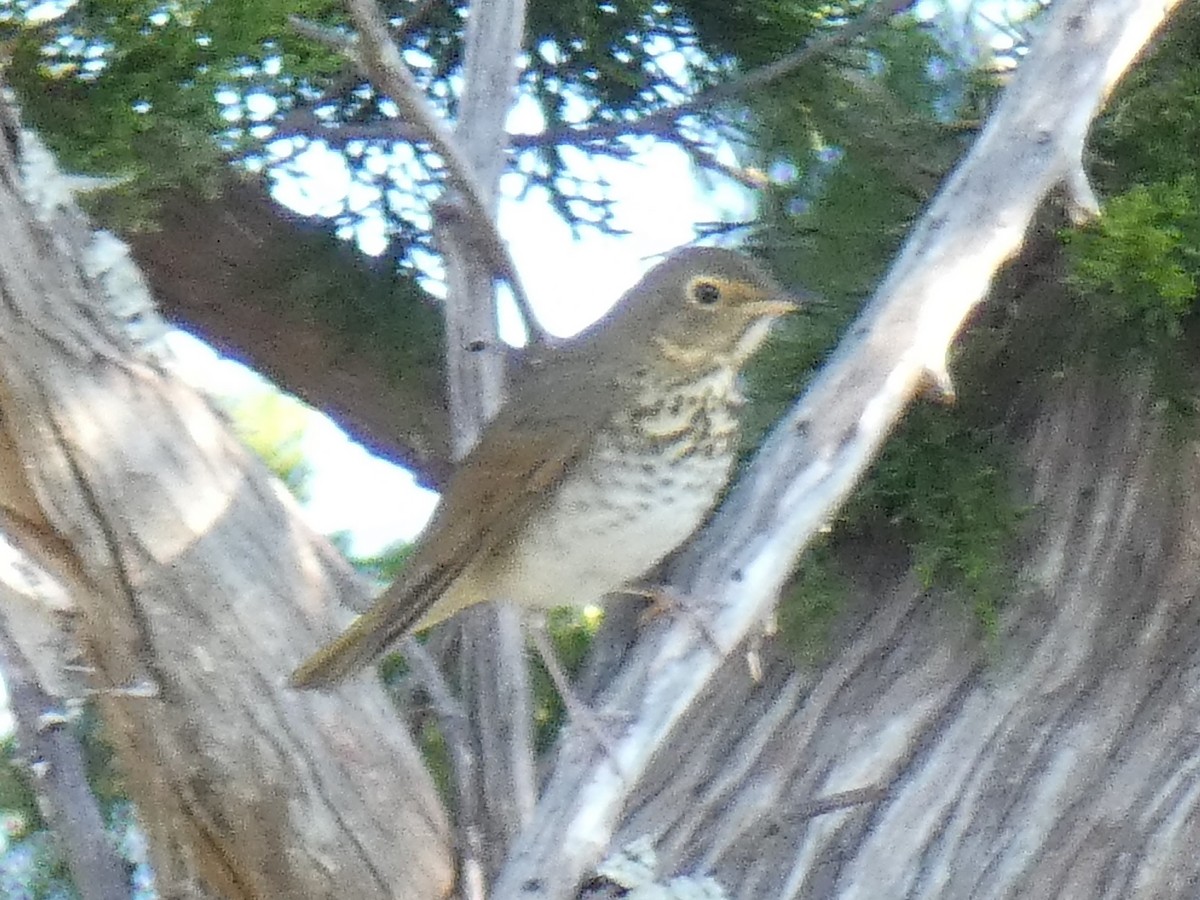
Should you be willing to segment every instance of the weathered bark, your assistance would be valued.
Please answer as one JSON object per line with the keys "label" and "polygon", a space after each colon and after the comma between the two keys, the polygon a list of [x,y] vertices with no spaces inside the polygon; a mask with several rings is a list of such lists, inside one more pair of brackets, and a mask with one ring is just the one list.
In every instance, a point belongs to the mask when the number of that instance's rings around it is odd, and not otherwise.
{"label": "weathered bark", "polygon": [[[533,820],[516,845],[494,891],[502,900],[568,898],[622,831],[637,788],[666,757],[680,779],[687,773],[669,753],[674,733],[706,718],[705,701],[730,683],[729,662],[768,614],[798,555],[855,484],[916,392],[930,382],[948,387],[945,358],[954,335],[983,298],[998,267],[1018,251],[1034,213],[1052,189],[1065,184],[1077,209],[1094,205],[1080,163],[1088,128],[1110,90],[1173,6],[1134,0],[1059,0],[1045,17],[1039,38],[974,146],[917,225],[892,270],[831,361],[764,444],[751,468],[711,523],[673,567],[671,581],[688,596],[705,598],[710,641],[697,640],[694,626],[685,616],[641,636],[603,698],[600,713],[622,723],[610,754],[598,752],[588,734],[568,733]],[[816,779],[801,796],[783,797],[771,788],[771,771],[754,774],[768,786],[730,800],[729,821],[694,836],[694,855],[722,846],[739,815],[753,815],[769,803],[784,821],[798,817],[788,799],[804,810],[823,793],[879,786],[868,750],[848,740],[861,728],[854,720],[826,727],[850,766],[840,780]],[[902,722],[940,704],[961,705],[971,699],[950,680],[919,702],[916,691],[903,694],[908,706],[892,707],[903,755],[930,752],[907,738],[914,726]],[[864,867],[922,868],[913,846],[898,829],[864,855]],[[776,851],[796,864],[795,886],[816,863],[786,846]],[[755,869],[745,862],[727,887],[736,892]],[[661,796],[688,798],[688,787],[673,780]],[[887,670],[897,688],[912,687],[901,666]],[[834,667],[855,670],[865,662],[851,652]],[[663,807],[660,822],[672,820],[677,811]],[[657,841],[663,830],[651,827],[647,833]],[[1009,891],[1015,885],[989,871]],[[769,888],[751,896],[776,896]]]}
{"label": "weathered bark", "polygon": [[164,315],[252,367],[333,418],[359,442],[413,471],[421,481],[434,488],[441,487],[452,468],[449,416],[444,397],[444,372],[437,342],[441,312],[418,296],[414,285],[385,271],[330,235],[327,228],[284,213],[260,186],[232,176],[226,190],[217,199],[203,199],[183,191],[162,197],[154,230],[126,235]]}
{"label": "weathered bark", "polygon": [[[1093,371],[1073,372],[1044,407],[1021,411],[1036,476],[1031,494],[1045,513],[1027,574],[1035,589],[1013,601],[1003,625],[1001,662],[984,661],[966,620],[953,618],[904,573],[882,574],[861,588],[859,609],[826,667],[797,674],[769,645],[763,682],[748,680],[741,650],[802,543],[851,485],[924,375],[939,375],[946,344],[983,293],[996,266],[1020,245],[1029,216],[1053,185],[1076,176],[1086,127],[1111,84],[1171,4],[1061,0],[1046,27],[1051,48],[1030,59],[975,152],[935,205],[862,326],[816,390],[783,424],[724,513],[676,571],[679,584],[717,609],[709,629],[726,652],[718,654],[686,617],[648,630],[620,668],[606,700],[616,732],[612,756],[569,733],[536,813],[500,876],[498,897],[570,897],[601,855],[635,838],[652,838],[661,875],[710,872],[736,897],[964,896],[1164,896],[1199,878],[1193,824],[1192,660],[1196,655],[1189,566],[1193,515],[1191,459],[1176,483],[1161,485],[1153,452],[1162,442],[1141,381],[1106,382]],[[227,896],[434,896],[448,881],[441,815],[409,745],[393,731],[377,689],[363,681],[328,697],[288,695],[278,680],[316,640],[296,605],[318,619],[345,573],[289,514],[199,400],[126,351],[97,321],[57,239],[8,197],[0,213],[0,408],[7,437],[29,479],[9,510],[44,517],[73,552],[91,590],[81,592],[82,627],[102,686],[157,688],[156,698],[109,692],[101,700],[126,758],[151,766],[132,786],[147,821],[165,896],[209,892]],[[845,808],[823,801],[850,790],[858,802]]]}
{"label": "weathered bark", "polygon": [[[755,684],[735,657],[712,682],[701,715],[677,731],[631,799],[614,844],[654,834],[662,873],[705,872],[738,898],[963,897],[1170,897],[1191,895],[1200,876],[1200,832],[1195,821],[1200,753],[1193,726],[1200,709],[1195,673],[1200,651],[1199,575],[1194,564],[1200,508],[1200,463],[1195,444],[1170,447],[1143,378],[1113,376],[1095,359],[1072,372],[1039,407],[1010,410],[1026,426],[1010,434],[1031,468],[1030,500],[1038,510],[1022,575],[1024,589],[1009,601],[1000,635],[989,649],[978,641],[969,610],[952,598],[923,592],[910,574],[887,574],[886,563],[870,552],[857,561],[862,577],[829,662],[814,672],[797,671],[782,653],[769,660],[763,682]],[[858,788],[878,789],[883,796],[850,808],[815,816],[806,807],[818,798]]]}
{"label": "weathered bark", "polygon": [[367,681],[332,696],[294,693],[283,679],[318,640],[307,613],[363,589],[330,544],[304,526],[291,499],[234,437],[207,401],[136,351],[101,300],[100,283],[86,275],[79,257],[91,234],[67,197],[48,188],[48,172],[22,172],[31,157],[12,110],[5,107],[0,156],[0,438],[0,506],[23,540],[37,540],[74,594],[76,634],[93,669],[89,680],[147,832],[161,896],[242,898],[325,897],[435,898],[449,891],[451,870],[444,815],[428,774],[379,687]]}
{"label": "weathered bark", "polygon": [[[479,755],[479,780],[463,786],[476,794],[483,880],[490,884],[503,863],[509,846],[530,818],[536,798],[532,706],[520,613],[511,607],[493,605],[461,618],[461,669],[465,700],[471,708],[472,743]],[[471,223],[456,210],[462,199],[435,211],[435,234],[447,266],[447,352],[451,405],[457,450],[464,454],[473,446],[486,422],[496,414],[504,396],[503,344],[499,339],[495,299],[496,274],[475,249]],[[455,134],[486,193],[487,211],[495,222],[500,177],[506,164],[507,135],[504,125],[515,100],[519,55],[524,40],[525,0],[476,0],[472,5],[466,31],[465,82]],[[487,348],[482,354],[469,349],[474,339],[483,339]],[[531,331],[538,324],[528,320]]]}
{"label": "weathered bark", "polygon": [[[1046,235],[1014,265],[1014,291],[996,299],[1017,348],[976,375],[1000,401],[990,416],[1020,455],[1024,476],[1014,488],[1031,507],[1022,559],[997,637],[986,643],[967,603],[924,589],[891,547],[857,545],[847,568],[856,578],[822,664],[798,667],[780,642],[766,642],[762,681],[753,682],[741,652],[731,655],[687,718],[662,747],[625,807],[612,847],[652,835],[660,882],[676,874],[708,874],[736,898],[1014,897],[1123,898],[1191,896],[1200,874],[1200,834],[1194,817],[1200,749],[1193,726],[1200,707],[1194,670],[1200,654],[1200,575],[1194,563],[1200,517],[1200,444],[1169,436],[1146,376],[1120,373],[1098,356],[1075,352],[1060,377],[1032,377],[1030,364],[1060,352],[1052,343],[1069,330],[1053,235]],[[862,790],[861,803],[822,810],[820,800]]]}

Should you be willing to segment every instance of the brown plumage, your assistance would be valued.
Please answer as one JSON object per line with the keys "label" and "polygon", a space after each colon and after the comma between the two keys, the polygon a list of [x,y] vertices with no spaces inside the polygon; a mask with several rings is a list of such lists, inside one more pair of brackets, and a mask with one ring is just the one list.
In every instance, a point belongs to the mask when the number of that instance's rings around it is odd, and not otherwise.
{"label": "brown plumage", "polygon": [[797,307],[770,277],[746,257],[723,249],[693,248],[677,252],[653,269],[602,318],[567,346],[542,359],[513,385],[510,398],[457,470],[399,578],[342,635],[303,663],[290,679],[295,687],[323,687],[355,673],[406,633],[428,627],[475,603],[496,599],[534,608],[596,602],[648,571],[700,527],[732,473],[737,435],[737,377],[775,318]]}

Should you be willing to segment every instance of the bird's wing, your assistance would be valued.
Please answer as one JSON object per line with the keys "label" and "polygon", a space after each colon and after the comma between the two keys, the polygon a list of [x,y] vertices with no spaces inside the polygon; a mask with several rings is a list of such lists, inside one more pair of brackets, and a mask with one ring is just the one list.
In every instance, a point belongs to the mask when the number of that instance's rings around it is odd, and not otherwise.
{"label": "bird's wing", "polygon": [[292,674],[291,683],[298,687],[325,687],[356,672],[421,621],[471,561],[490,554],[520,526],[583,454],[611,408],[612,396],[591,398],[572,411],[568,426],[554,412],[562,385],[550,370],[503,408],[455,473],[433,517],[397,580],[338,638],[315,653]]}

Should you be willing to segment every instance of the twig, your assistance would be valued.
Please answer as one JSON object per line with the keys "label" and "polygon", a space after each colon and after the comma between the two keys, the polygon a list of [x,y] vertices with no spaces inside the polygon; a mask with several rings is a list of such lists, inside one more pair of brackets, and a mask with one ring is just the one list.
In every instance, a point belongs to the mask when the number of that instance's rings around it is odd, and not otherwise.
{"label": "twig", "polygon": [[719,173],[753,190],[760,190],[769,185],[770,180],[761,170],[726,164],[718,159],[716,155],[698,140],[681,134],[676,138],[686,153],[688,153],[699,166]]}
{"label": "twig", "polygon": [[0,627],[0,660],[7,684],[20,747],[38,803],[39,812],[49,825],[79,895],[84,900],[116,900],[130,895],[123,863],[115,852],[104,828],[104,820],[95,797],[86,779],[86,766],[82,747],[66,725],[66,718],[53,712],[58,702],[42,689],[29,662],[14,639]]}
{"label": "twig", "polygon": [[[494,291],[498,273],[508,280],[534,342],[543,339],[491,215],[507,142],[503,124],[513,99],[524,18],[524,0],[472,0],[468,14],[458,123],[453,134],[418,87],[373,0],[348,0],[348,8],[359,32],[355,55],[380,93],[389,95],[400,109],[400,117],[445,162],[448,190],[433,205],[433,233],[446,265],[446,330],[448,395],[456,455],[466,454],[486,420],[495,413],[503,397],[503,356],[473,352],[473,344],[491,345],[496,335]],[[469,746],[455,766],[456,821],[462,838],[459,885],[465,897],[482,897],[514,834],[528,822],[536,797],[528,687],[520,628],[512,609],[475,610],[461,621],[462,696],[470,733]]]}
{"label": "twig", "polygon": [[497,277],[509,284],[533,342],[540,342],[541,332],[506,244],[496,229],[487,195],[449,128],[428,102],[401,55],[375,0],[348,0],[347,5],[358,31],[354,37],[293,15],[289,21],[300,33],[340,50],[362,67],[377,90],[391,98],[401,110],[401,120],[391,122],[393,134],[409,141],[418,140],[425,143],[444,160],[449,182],[461,198],[461,214],[469,220],[472,243],[488,262]]}
{"label": "twig", "polygon": [[719,221],[697,222],[693,226],[698,239],[728,235],[756,227],[761,224],[754,220],[740,220],[738,221]]}
{"label": "twig", "polygon": [[403,21],[394,31],[393,39],[397,44],[401,44],[414,28],[428,13],[432,8],[437,0],[414,0],[414,8],[406,15]]}
{"label": "twig", "polygon": [[[568,126],[531,134],[512,134],[508,136],[509,149],[519,152],[549,146],[586,146],[607,143],[625,136],[655,136],[678,143],[703,167],[719,172],[752,189],[761,189],[766,181],[755,171],[726,165],[694,139],[678,133],[677,119],[703,110],[788,75],[806,63],[850,41],[910,7],[914,0],[881,0],[851,22],[805,45],[794,53],[731,80],[701,92],[690,99],[631,121],[610,122],[589,126]],[[424,141],[445,158],[453,179],[460,169],[469,173],[470,167],[455,150],[453,138],[429,108],[399,56],[396,61],[401,68],[395,79],[377,78],[368,61],[358,53],[358,44],[344,33],[293,16],[292,25],[305,35],[347,53],[370,71],[371,77],[406,111],[417,114],[419,106],[424,112],[409,123],[400,119],[366,124],[336,125],[288,116],[276,128],[272,136],[311,135],[313,125],[319,126],[324,141],[340,144],[352,140],[377,140],[398,137],[407,141]],[[522,291],[510,274],[515,271],[506,247],[489,225],[491,233],[483,247],[504,279],[513,287],[516,301],[528,325],[537,323]],[[435,0],[425,0],[396,33],[402,37],[415,20],[426,14]],[[470,188],[474,182],[467,181],[468,200],[477,198]],[[447,140],[454,150],[448,151],[440,143]],[[543,336],[535,329],[532,333],[541,341]],[[476,217],[479,210],[471,208],[470,215]],[[369,34],[360,23],[361,35]],[[375,54],[383,61],[382,50]]]}
{"label": "twig", "polygon": [[462,705],[455,697],[437,665],[425,647],[414,638],[410,637],[403,641],[401,648],[404,656],[415,676],[427,692],[446,734],[447,742],[454,746],[456,735],[463,735],[462,727],[466,720],[466,713]]}
{"label": "twig", "polygon": [[[403,643],[401,648],[405,658],[417,679],[426,690],[439,720],[455,774],[460,784],[474,784],[478,777],[479,761],[474,749],[467,712],[454,695],[436,663],[423,645],[410,636]],[[481,875],[484,865],[480,831],[475,825],[481,818],[481,810],[474,808],[477,798],[475,792],[459,792],[459,804],[472,804],[471,808],[460,809],[455,819],[465,900],[481,900],[484,895]]]}
{"label": "twig", "polygon": [[634,121],[607,122],[589,126],[568,126],[530,135],[513,135],[510,140],[510,145],[519,150],[550,144],[566,144],[580,146],[624,136],[643,135],[673,136],[674,126],[679,118],[706,110],[723,101],[739,96],[784,77],[814,59],[848,43],[876,26],[911,7],[915,0],[880,0],[852,21],[823,36],[809,41],[804,47],[773,62],[702,91],[685,101],[656,111]]}
{"label": "twig", "polygon": [[[349,71],[340,74],[321,96],[295,106],[282,116],[278,122],[272,126],[273,130],[268,140],[290,137],[310,137],[314,131],[320,128],[330,128],[330,124],[322,121],[315,115],[314,109],[323,104],[328,103],[361,83],[363,77],[355,71]],[[343,136],[343,140],[350,139]]]}
{"label": "twig", "polygon": [[[659,110],[633,121],[607,122],[588,126],[574,125],[551,129],[535,134],[510,134],[508,140],[510,149],[520,151],[554,145],[585,146],[628,136],[656,136],[689,144],[689,152],[697,142],[682,138],[675,127],[678,118],[705,110],[721,102],[785,77],[812,60],[850,42],[890,18],[908,9],[914,0],[881,0],[851,22],[810,42],[795,52],[731,80],[702,91],[686,101]],[[329,140],[376,139],[399,135],[406,140],[429,139],[425,128],[393,120],[392,122],[347,126],[322,125]],[[344,33],[293,17],[293,25],[305,35],[346,52],[354,53],[355,45]],[[714,167],[739,180],[744,180],[718,163]],[[399,95],[389,86],[393,99],[400,103]],[[443,152],[434,142],[430,141],[436,151]],[[281,128],[276,134],[287,136]]]}
{"label": "twig", "polygon": [[289,24],[300,35],[344,54],[356,61],[356,41],[354,36],[343,29],[327,26],[299,16],[294,15],[289,18]]}
{"label": "twig", "polygon": [[844,791],[815,799],[805,804],[788,816],[789,821],[794,822],[815,818],[842,809],[858,805],[877,802],[887,796],[887,790],[880,785]]}
{"label": "twig", "polygon": [[586,704],[579,697],[560,661],[549,637],[544,619],[528,623],[528,633],[534,647],[542,661],[544,668],[568,713],[571,724],[588,732],[602,749],[615,761],[612,741],[600,721]]}

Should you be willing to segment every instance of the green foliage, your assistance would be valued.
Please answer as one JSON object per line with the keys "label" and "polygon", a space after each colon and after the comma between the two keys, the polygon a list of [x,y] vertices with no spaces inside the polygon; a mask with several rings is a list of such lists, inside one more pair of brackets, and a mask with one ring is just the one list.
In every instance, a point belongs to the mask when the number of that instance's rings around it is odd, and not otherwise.
{"label": "green foliage", "polygon": [[125,780],[120,770],[115,751],[105,737],[103,722],[94,704],[88,704],[83,707],[80,715],[73,725],[84,753],[88,782],[105,816],[111,819],[115,809],[126,803]]}
{"label": "green foliage", "polygon": [[1072,346],[1090,346],[1131,368],[1150,366],[1155,393],[1168,413],[1176,437],[1195,433],[1195,340],[1197,284],[1200,268],[1200,188],[1194,152],[1200,137],[1200,71],[1195,64],[1200,44],[1200,10],[1185,6],[1173,19],[1170,30],[1146,62],[1129,73],[1093,130],[1094,176],[1106,200],[1102,217],[1088,226],[1062,232],[1069,269],[1067,279],[1077,317],[1077,331]]}
{"label": "green foliage", "polygon": [[744,70],[763,65],[795,50],[804,43],[824,20],[836,14],[835,9],[824,3],[783,0],[686,0],[682,4],[700,42],[716,58],[735,63]]}
{"label": "green foliage", "polygon": [[234,427],[240,437],[267,465],[299,501],[304,502],[308,499],[309,484],[312,474],[311,466],[305,457],[302,445],[311,410],[298,400],[265,386],[261,391],[247,394],[229,403],[230,413]]}
{"label": "green foliage", "polygon": [[58,19],[34,25],[25,21],[25,4],[0,1],[0,23],[9,22],[11,59],[5,78],[21,94],[26,121],[38,130],[68,171],[131,176],[137,189],[126,191],[126,218],[145,224],[152,214],[155,190],[187,185],[203,196],[210,194],[220,182],[226,153],[247,135],[237,122],[256,117],[247,101],[254,100],[261,111],[270,103],[287,106],[344,67],[343,61],[327,49],[300,38],[288,24],[287,15],[320,16],[337,5],[319,0],[258,0],[253,4],[229,0],[172,5],[136,0],[90,0],[70,8]]}
{"label": "green foliage", "polygon": [[[395,116],[395,106],[376,95],[343,55],[299,35],[289,20],[293,15],[338,29],[349,25],[341,4],[323,0],[211,0],[178,6],[132,0],[88,0],[50,22],[30,23],[23,0],[0,0],[0,27],[6,26],[11,61],[5,76],[21,95],[27,119],[59,155],[65,168],[83,172],[130,175],[133,183],[118,194],[119,223],[145,227],[153,223],[155,200],[163,188],[186,187],[203,197],[221,184],[222,165],[231,159],[247,159],[255,168],[287,167],[308,142],[267,147],[273,128],[300,109],[317,141],[323,133],[314,123],[381,126]],[[528,54],[522,78],[523,93],[537,103],[547,128],[630,120],[679,99],[689,85],[704,84],[715,71],[697,46],[683,9],[653,0],[568,1],[530,3],[527,16]],[[356,181],[377,191],[377,208],[404,243],[427,242],[427,189],[441,178],[442,164],[417,147],[401,159],[391,155],[397,143],[382,126],[378,137],[346,142],[347,162]],[[410,63],[435,104],[453,115],[462,61],[462,29],[467,2],[433,3],[411,22],[403,23],[413,7],[401,6],[394,21],[405,24]],[[544,188],[565,218],[610,227],[610,198],[568,171],[569,152],[557,144],[526,144],[517,167],[530,187]],[[628,149],[614,144],[591,149],[622,158]],[[381,178],[380,162],[391,169]]]}
{"label": "green foliage", "polygon": [[[4,830],[0,840],[0,897],[64,900],[78,895],[71,883],[70,875],[59,847],[40,816],[24,760],[19,755],[14,738],[4,740],[0,755],[7,764],[0,767],[0,821]],[[106,831],[129,865],[133,881],[130,897],[141,900],[155,895],[148,888],[150,877],[141,837],[124,796],[124,783],[116,767],[112,749],[103,738],[101,725],[93,707],[85,705],[69,725],[84,753],[88,782],[106,820]]]}
{"label": "green foliage", "polygon": [[8,765],[0,765],[0,809],[14,812],[28,820],[32,827],[40,827],[41,823],[40,815],[37,810],[36,799],[26,779],[20,774],[21,770],[17,761],[18,750],[15,737],[10,736],[0,741],[0,757],[7,761]]}
{"label": "green foliage", "polygon": [[[546,618],[547,633],[560,665],[569,676],[575,675],[581,668],[601,620],[599,615],[589,610],[573,608],[560,608],[549,612]],[[539,752],[550,750],[566,718],[566,708],[549,675],[540,656],[535,653],[531,655],[530,671],[534,714],[534,747]]]}
{"label": "green foliage", "polygon": [[985,637],[995,636],[1002,601],[1012,591],[1015,574],[1009,559],[1027,510],[1016,498],[1011,448],[997,439],[996,420],[1004,413],[968,380],[959,380],[959,389],[976,395],[963,409],[918,402],[891,437],[867,477],[836,516],[825,535],[804,557],[779,608],[780,633],[802,661],[812,662],[821,658],[848,589],[847,567],[858,563],[855,547],[896,545],[907,553],[924,589],[939,589],[966,602]]}
{"label": "green foliage", "polygon": [[973,426],[948,408],[925,404],[915,407],[887,445],[868,478],[841,513],[841,527],[851,531],[865,528],[875,531],[885,529],[901,536],[912,550],[914,565],[925,588],[944,587],[968,597],[986,633],[994,633],[999,603],[1012,586],[1012,573],[1007,558],[1023,516],[1023,509],[1013,499],[1011,450],[995,441],[991,429]]}
{"label": "green foliage", "polygon": [[397,578],[412,553],[413,545],[409,543],[401,541],[386,548],[373,556],[365,557],[356,557],[351,561],[357,570],[374,578],[382,584],[389,583]]}
{"label": "green foliage", "polygon": [[828,649],[833,626],[842,612],[849,587],[836,554],[831,551],[829,539],[823,538],[814,543],[805,554],[791,580],[777,612],[779,635],[801,663],[814,664],[822,661]]}
{"label": "green foliage", "polygon": [[[881,278],[915,217],[972,135],[954,124],[959,103],[977,103],[986,89],[975,73],[951,63],[925,30],[912,24],[882,29],[866,43],[844,49],[839,78],[808,94],[801,90],[771,95],[754,136],[758,164],[775,177],[752,245],[791,286],[819,285],[821,291],[804,313],[784,323],[751,370],[750,446],[755,445],[786,403],[798,395]],[[995,630],[997,604],[1013,583],[1007,557],[1022,516],[1009,487],[1010,453],[993,439],[988,423],[998,411],[968,402],[969,410],[919,404],[890,440],[875,468],[831,526],[830,535],[806,556],[779,611],[781,632],[802,657],[810,659],[822,651],[846,590],[840,554],[866,536],[902,542],[925,584],[967,598],[986,634]],[[972,376],[955,375],[964,396],[974,391]]]}
{"label": "green foliage", "polygon": [[867,43],[844,49],[841,76],[811,91],[802,86],[771,93],[770,102],[755,106],[758,124],[753,132],[753,162],[773,177],[749,244],[789,286],[801,293],[818,286],[820,293],[810,297],[806,311],[781,323],[771,344],[757,358],[749,375],[755,405],[746,431],[753,445],[787,402],[796,396],[879,281],[914,219],[969,137],[945,126],[946,96],[963,97],[959,84],[968,76],[948,65],[937,79],[928,64],[941,53],[926,32],[912,24],[883,28]]}
{"label": "green foliage", "polygon": [[1193,309],[1200,266],[1200,192],[1195,175],[1184,175],[1173,181],[1136,185],[1107,202],[1103,216],[1088,227],[1064,233],[1071,268],[1067,283],[1083,297],[1102,329],[1119,328],[1136,343],[1147,347],[1176,340],[1182,335],[1181,319]]}
{"label": "green foliage", "polygon": [[1200,8],[1184,4],[1173,14],[1167,34],[1156,45],[1151,56],[1128,73],[1109,102],[1106,111],[1093,130],[1091,148],[1095,158],[1094,174],[1103,194],[1119,193],[1136,184],[1173,183],[1196,173],[1196,147],[1200,145],[1200,67],[1195,66],[1200,54]]}
{"label": "green foliage", "polygon": [[274,283],[285,288],[272,294],[285,299],[290,308],[280,312],[307,313],[327,324],[343,341],[341,348],[347,355],[368,354],[380,370],[388,372],[399,383],[411,379],[425,384],[414,393],[436,397],[443,388],[441,357],[443,342],[443,324],[439,309],[430,304],[428,294],[420,287],[411,270],[399,266],[397,257],[382,257],[365,264],[355,250],[326,231],[313,228],[300,231],[288,246],[276,241],[271,248],[273,256],[265,271],[272,274]]}
{"label": "green foliage", "polygon": [[426,765],[444,802],[452,806],[455,802],[453,772],[448,744],[442,730],[432,716],[424,716],[417,734],[419,746]]}
{"label": "green foliage", "polygon": [[72,885],[66,865],[51,833],[43,830],[25,833],[0,858],[0,896],[36,900],[74,900],[78,895]]}

